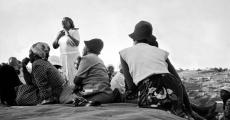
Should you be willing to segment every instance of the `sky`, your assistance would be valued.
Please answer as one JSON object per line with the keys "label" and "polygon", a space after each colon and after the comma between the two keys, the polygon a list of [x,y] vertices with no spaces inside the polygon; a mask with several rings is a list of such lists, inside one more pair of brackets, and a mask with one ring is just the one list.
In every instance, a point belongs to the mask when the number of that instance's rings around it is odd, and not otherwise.
{"label": "sky", "polygon": [[[133,45],[132,39],[128,38],[128,34],[132,33],[136,24],[141,20],[149,21],[153,27],[153,34],[156,36],[159,43],[159,47],[169,52],[170,53],[169,58],[176,69],[192,69],[217,67],[230,68],[230,42],[229,38],[230,32],[230,0],[0,0],[0,62],[7,62],[8,58],[12,56],[16,57],[20,60],[28,56],[29,50],[32,45],[37,42],[46,42],[52,47],[52,43],[57,35],[58,31],[62,30],[61,22],[63,17],[69,17],[73,19],[75,26],[79,28],[80,38],[81,40],[79,48],[81,52],[84,45],[83,41],[95,38],[101,38],[104,42],[104,47],[100,56],[106,65],[113,64],[117,69],[120,62],[119,51]],[[51,49],[50,55],[59,55],[59,49],[52,49]]]}

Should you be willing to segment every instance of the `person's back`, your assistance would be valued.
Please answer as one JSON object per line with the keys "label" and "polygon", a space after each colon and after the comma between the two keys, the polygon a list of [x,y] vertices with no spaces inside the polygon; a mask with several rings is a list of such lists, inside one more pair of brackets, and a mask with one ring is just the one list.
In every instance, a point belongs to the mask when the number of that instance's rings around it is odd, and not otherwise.
{"label": "person's back", "polygon": [[85,45],[84,49],[83,50],[83,56],[80,61],[78,69],[76,76],[74,80],[75,85],[75,89],[74,91],[77,95],[79,94],[83,96],[86,99],[90,101],[96,101],[102,103],[108,103],[113,101],[113,95],[109,82],[109,78],[106,67],[105,66],[103,62],[98,56],[100,53],[104,45],[103,41],[100,39],[95,38],[88,41],[84,41]]}
{"label": "person's back", "polygon": [[[32,73],[34,77],[34,81],[33,81],[36,86],[40,87],[40,85],[38,84],[36,84],[42,80],[48,82],[49,86],[52,88],[52,92],[54,95],[59,97],[60,94],[62,90],[62,88],[65,83],[65,81],[58,70],[53,66],[50,62],[42,60],[43,59],[41,59],[34,61],[34,63],[32,65]],[[40,71],[41,70],[43,71]]]}
{"label": "person's back", "polygon": [[56,49],[59,47],[60,47],[60,56],[63,69],[63,71],[68,80],[71,85],[73,84],[73,80],[75,75],[77,71],[75,68],[74,64],[80,54],[78,47],[80,42],[80,38],[78,30],[78,28],[75,28],[74,24],[72,19],[68,17],[64,17],[62,21],[63,30],[60,31],[57,36],[54,42],[53,43],[53,48]]}
{"label": "person's back", "polygon": [[151,46],[145,43],[138,43],[132,47],[125,49],[120,52],[120,54],[125,61],[127,61],[128,67],[129,65],[129,70],[133,78],[135,83],[137,83],[145,78],[154,74],[167,73],[169,73],[168,68],[166,61],[166,60],[168,56],[168,52],[153,46]]}
{"label": "person's back", "polygon": [[111,93],[112,91],[109,89],[110,90],[105,90],[107,89],[110,87],[109,80],[109,76],[108,76],[106,68],[102,60],[97,56],[92,54],[85,55],[87,56],[82,57],[82,62],[87,61],[93,61],[90,63],[92,63],[88,70],[87,75],[87,77],[82,81],[83,89],[91,89],[100,90],[97,92],[107,92]]}
{"label": "person's back", "polygon": [[220,96],[223,102],[223,107],[224,113],[223,120],[230,120],[230,87],[229,86],[225,86],[221,88],[220,91]]}

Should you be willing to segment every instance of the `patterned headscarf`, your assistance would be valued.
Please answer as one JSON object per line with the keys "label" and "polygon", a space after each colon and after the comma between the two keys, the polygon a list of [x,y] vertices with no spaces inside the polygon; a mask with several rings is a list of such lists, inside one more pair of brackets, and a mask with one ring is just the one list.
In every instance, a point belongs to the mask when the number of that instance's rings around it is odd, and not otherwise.
{"label": "patterned headscarf", "polygon": [[36,42],[38,43],[33,44],[31,48],[30,49],[31,52],[32,50],[33,54],[37,55],[43,59],[47,59],[47,55],[49,54],[50,48],[48,44],[43,42]]}

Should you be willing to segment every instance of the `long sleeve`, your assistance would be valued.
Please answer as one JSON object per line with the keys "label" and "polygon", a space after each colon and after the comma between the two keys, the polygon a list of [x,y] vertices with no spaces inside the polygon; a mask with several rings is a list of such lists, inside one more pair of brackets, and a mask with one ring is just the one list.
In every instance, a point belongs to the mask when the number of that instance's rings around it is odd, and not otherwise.
{"label": "long sleeve", "polygon": [[26,67],[27,66],[23,66],[22,68],[23,74],[24,79],[27,85],[32,85],[32,79],[31,75],[28,71]]}
{"label": "long sleeve", "polygon": [[168,68],[169,72],[179,79],[181,80],[180,77],[174,67],[171,63],[169,59],[166,60],[166,61],[168,65]]}
{"label": "long sleeve", "polygon": [[135,85],[131,76],[129,72],[129,69],[127,63],[122,59],[124,58],[120,57],[122,68],[125,78],[125,83],[127,86],[129,90],[134,90],[136,87],[136,85]]}

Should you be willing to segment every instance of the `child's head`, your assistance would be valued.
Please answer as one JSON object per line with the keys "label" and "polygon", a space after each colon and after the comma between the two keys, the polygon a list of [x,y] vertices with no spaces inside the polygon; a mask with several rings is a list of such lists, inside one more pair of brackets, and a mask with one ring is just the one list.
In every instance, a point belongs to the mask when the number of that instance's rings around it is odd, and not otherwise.
{"label": "child's head", "polygon": [[17,60],[17,58],[15,57],[10,57],[8,61],[8,64],[14,68],[16,70],[17,74],[20,74],[20,69],[22,65],[21,61]]}
{"label": "child's head", "polygon": [[114,71],[114,66],[110,64],[110,65],[107,66],[107,69],[109,73],[113,73]]}

